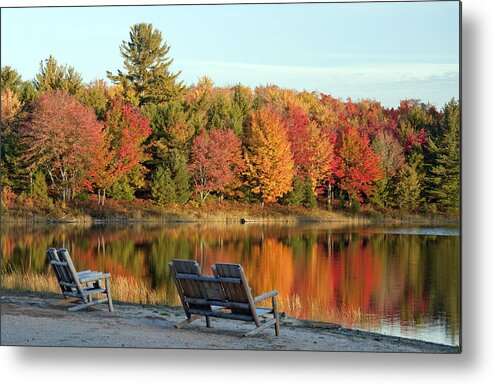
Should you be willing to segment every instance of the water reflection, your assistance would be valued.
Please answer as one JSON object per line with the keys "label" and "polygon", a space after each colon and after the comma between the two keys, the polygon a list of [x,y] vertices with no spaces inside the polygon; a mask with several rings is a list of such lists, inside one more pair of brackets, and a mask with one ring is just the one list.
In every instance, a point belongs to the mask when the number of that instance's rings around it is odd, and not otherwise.
{"label": "water reflection", "polygon": [[166,294],[167,301],[176,304],[175,289],[168,273],[168,262],[175,258],[198,260],[205,273],[211,273],[210,264],[221,261],[239,263],[243,265],[255,294],[275,289],[279,290],[281,309],[296,317],[331,321],[354,327],[455,345],[459,343],[460,250],[457,229],[414,229],[374,227],[348,228],[320,224],[295,226],[281,225],[206,225],[202,224],[160,225],[137,224],[121,226],[94,226],[88,227],[68,225],[3,228],[2,240],[3,270],[7,275],[10,271],[52,274],[45,258],[45,251],[49,246],[68,247],[79,269],[93,269],[110,271],[113,276],[135,278],[142,282],[149,290]]}

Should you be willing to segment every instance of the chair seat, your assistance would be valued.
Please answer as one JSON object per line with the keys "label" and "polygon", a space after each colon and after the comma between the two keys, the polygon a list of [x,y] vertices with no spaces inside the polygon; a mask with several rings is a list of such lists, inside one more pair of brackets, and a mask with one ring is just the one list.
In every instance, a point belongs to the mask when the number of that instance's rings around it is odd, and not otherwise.
{"label": "chair seat", "polygon": [[271,308],[260,308],[256,307],[256,309],[257,315],[262,316],[273,313],[273,309]]}

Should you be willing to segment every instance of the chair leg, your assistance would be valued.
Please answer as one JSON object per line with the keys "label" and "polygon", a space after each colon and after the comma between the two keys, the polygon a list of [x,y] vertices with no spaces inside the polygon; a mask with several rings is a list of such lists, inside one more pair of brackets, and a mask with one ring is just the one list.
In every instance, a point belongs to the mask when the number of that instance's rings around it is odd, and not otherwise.
{"label": "chair leg", "polygon": [[78,305],[71,307],[68,308],[68,311],[73,312],[78,311],[82,309],[102,303],[106,302],[109,299],[105,298],[101,298],[103,299],[98,299],[91,302],[82,303]]}
{"label": "chair leg", "polygon": [[80,301],[80,299],[79,298],[71,297],[65,297],[65,299],[63,300],[58,301],[53,305],[56,306],[61,306],[69,304],[73,302]]}
{"label": "chair leg", "polygon": [[275,332],[276,336],[280,336],[280,329],[279,314],[278,310],[276,296],[272,297],[272,301],[274,317],[276,321],[275,324]]}
{"label": "chair leg", "polygon": [[274,318],[266,321],[259,326],[252,330],[244,334],[244,336],[251,336],[255,335],[261,331],[275,324],[276,320]]}
{"label": "chair leg", "polygon": [[181,322],[180,323],[175,325],[175,328],[180,329],[186,326],[192,322],[196,320],[201,317],[203,317],[200,315],[193,315],[191,316],[185,320]]}
{"label": "chair leg", "polygon": [[109,278],[106,278],[105,281],[106,295],[107,293],[109,311],[112,312],[114,311],[112,299],[110,288],[110,282]]}

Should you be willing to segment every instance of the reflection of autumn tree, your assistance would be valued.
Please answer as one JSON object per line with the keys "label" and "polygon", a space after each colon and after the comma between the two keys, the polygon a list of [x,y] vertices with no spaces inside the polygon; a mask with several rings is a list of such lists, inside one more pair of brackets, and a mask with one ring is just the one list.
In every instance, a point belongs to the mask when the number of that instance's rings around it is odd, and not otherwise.
{"label": "reflection of autumn tree", "polygon": [[357,239],[352,239],[349,243],[348,247],[340,252],[339,257],[344,266],[340,269],[341,277],[340,301],[352,308],[359,308],[365,313],[370,313],[375,311],[373,306],[372,299],[381,282],[382,276],[382,270],[381,260],[375,254],[373,249],[367,246],[363,239],[355,237]]}
{"label": "reflection of autumn tree", "polygon": [[198,224],[167,226],[157,225],[97,226],[90,227],[72,226],[18,227],[2,229],[2,252],[4,265],[16,271],[51,274],[45,254],[49,246],[68,247],[78,268],[110,271],[115,279],[121,276],[134,279],[151,291],[172,294],[159,296],[173,302],[175,288],[168,272],[168,262],[175,258],[197,260],[205,274],[211,274],[210,266],[216,262],[242,263],[254,292],[259,293],[274,289],[279,290],[284,312],[289,307],[289,301],[298,300],[297,316],[304,318],[315,318],[338,322],[345,321],[337,316],[344,309],[363,314],[398,317],[402,322],[422,322],[422,315],[448,317],[447,327],[454,333],[459,329],[460,289],[459,238],[453,237],[384,233],[388,229],[328,230],[327,226],[247,225],[230,225],[225,226]]}

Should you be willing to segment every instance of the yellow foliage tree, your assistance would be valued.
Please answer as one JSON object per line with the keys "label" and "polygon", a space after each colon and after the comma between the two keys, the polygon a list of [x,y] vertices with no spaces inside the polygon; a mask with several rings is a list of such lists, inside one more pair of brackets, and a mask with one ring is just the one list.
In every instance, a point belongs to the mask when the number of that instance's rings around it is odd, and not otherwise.
{"label": "yellow foliage tree", "polygon": [[7,124],[15,117],[20,110],[21,104],[17,96],[13,91],[9,89],[4,89],[6,90],[2,90],[1,97],[1,117],[2,123]]}
{"label": "yellow foliage tree", "polygon": [[292,189],[292,182],[294,175],[294,162],[292,158],[290,143],[288,139],[287,130],[280,116],[276,112],[269,108],[263,108],[260,110],[252,113],[249,128],[246,139],[247,147],[244,154],[247,168],[244,174],[246,176],[248,185],[252,188],[252,192],[260,196],[262,204],[265,202],[275,202],[280,197]]}

